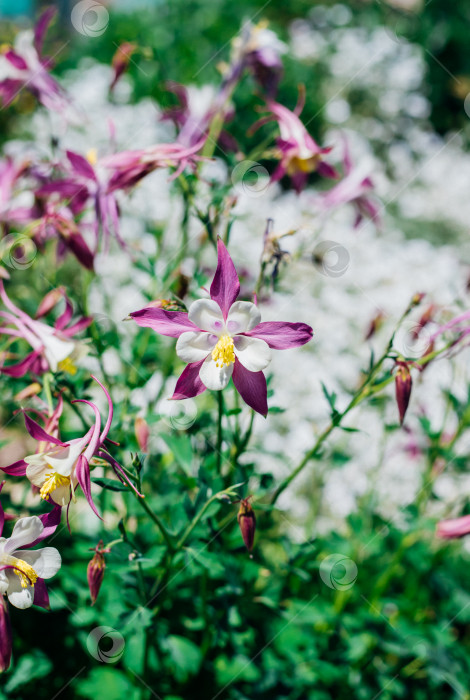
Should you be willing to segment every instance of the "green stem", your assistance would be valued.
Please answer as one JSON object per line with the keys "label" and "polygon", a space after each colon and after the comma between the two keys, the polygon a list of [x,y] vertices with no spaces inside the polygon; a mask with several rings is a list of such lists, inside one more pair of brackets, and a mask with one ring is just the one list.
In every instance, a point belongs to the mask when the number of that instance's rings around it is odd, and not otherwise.
{"label": "green stem", "polygon": [[220,499],[221,496],[226,495],[233,495],[234,490],[242,484],[237,484],[228,488],[215,494],[207,501],[188,526],[176,545],[176,551],[180,550],[199,522],[212,503],[216,500]]}
{"label": "green stem", "polygon": [[44,375],[43,380],[43,388],[45,393],[48,406],[48,410],[49,418],[53,413],[53,403],[51,389],[51,381],[53,378],[49,372]]}
{"label": "green stem", "polygon": [[217,436],[217,445],[216,449],[217,459],[217,473],[220,474],[222,461],[222,448],[223,436],[222,421],[224,410],[224,405],[223,400],[222,391],[217,391],[218,411]]}
{"label": "green stem", "polygon": [[149,516],[155,523],[159,529],[166,543],[169,550],[173,552],[175,548],[173,542],[172,538],[161,520],[151,509],[146,502],[144,498],[137,497],[137,500]]}

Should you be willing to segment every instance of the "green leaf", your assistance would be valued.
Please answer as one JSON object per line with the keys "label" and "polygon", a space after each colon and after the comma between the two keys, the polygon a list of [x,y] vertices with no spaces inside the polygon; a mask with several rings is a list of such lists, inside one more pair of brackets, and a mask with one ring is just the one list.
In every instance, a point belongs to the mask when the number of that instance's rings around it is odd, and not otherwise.
{"label": "green leaf", "polygon": [[5,690],[8,694],[32,681],[32,680],[42,678],[51,672],[53,667],[51,662],[40,650],[35,650],[31,653],[20,657],[12,674],[5,686]]}
{"label": "green leaf", "polygon": [[199,648],[191,641],[183,637],[176,635],[171,635],[166,639],[165,646],[171,658],[176,678],[180,681],[186,681],[189,676],[196,674],[202,661],[202,654]]}
{"label": "green leaf", "polygon": [[173,454],[175,459],[188,476],[192,476],[192,467],[193,453],[191,441],[188,435],[175,435],[161,434],[161,436],[164,441]]}

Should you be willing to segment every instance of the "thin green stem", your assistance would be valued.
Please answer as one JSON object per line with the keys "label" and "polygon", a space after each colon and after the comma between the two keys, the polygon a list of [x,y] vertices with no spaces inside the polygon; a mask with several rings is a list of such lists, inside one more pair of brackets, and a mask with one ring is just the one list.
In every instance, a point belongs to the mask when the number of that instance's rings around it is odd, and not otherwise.
{"label": "thin green stem", "polygon": [[172,538],[161,520],[151,509],[148,505],[145,499],[138,497],[137,500],[149,516],[155,523],[159,529],[166,543],[169,550],[173,552],[175,548],[173,542]]}
{"label": "thin green stem", "polygon": [[220,474],[222,461],[222,451],[223,435],[222,420],[224,411],[224,407],[222,391],[217,391],[218,411],[217,434],[217,445],[216,449],[217,465],[217,473]]}

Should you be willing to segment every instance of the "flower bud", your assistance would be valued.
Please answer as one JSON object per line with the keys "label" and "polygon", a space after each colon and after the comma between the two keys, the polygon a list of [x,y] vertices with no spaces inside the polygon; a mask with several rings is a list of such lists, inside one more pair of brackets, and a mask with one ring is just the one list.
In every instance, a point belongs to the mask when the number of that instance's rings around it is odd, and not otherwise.
{"label": "flower bud", "polygon": [[107,550],[100,549],[104,543],[101,540],[95,550],[95,554],[89,563],[87,569],[87,578],[92,602],[92,606],[96,602],[104,576],[106,566],[105,561],[104,554]]}
{"label": "flower bud", "polygon": [[148,442],[150,433],[148,425],[144,418],[138,416],[135,420],[135,424],[134,426],[136,439],[140,449],[142,452],[147,453],[148,451]]}
{"label": "flower bud", "polygon": [[407,363],[403,362],[397,362],[398,368],[395,378],[395,383],[396,397],[400,419],[400,424],[403,424],[404,419],[410,398],[412,386],[412,380],[410,371]]}
{"label": "flower bud", "polygon": [[7,603],[3,595],[0,595],[0,673],[8,669],[10,664],[12,649],[12,640],[11,627]]}
{"label": "flower bud", "polygon": [[247,549],[251,552],[253,548],[256,525],[256,519],[255,514],[251,506],[250,501],[251,496],[241,500],[240,506],[237,517],[242,537]]}

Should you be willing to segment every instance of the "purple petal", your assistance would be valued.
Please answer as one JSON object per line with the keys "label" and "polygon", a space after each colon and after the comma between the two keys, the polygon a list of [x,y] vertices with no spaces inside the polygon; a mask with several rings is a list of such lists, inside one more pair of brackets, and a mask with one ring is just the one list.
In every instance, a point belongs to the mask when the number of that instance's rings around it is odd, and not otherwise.
{"label": "purple petal", "polygon": [[[0,536],[2,535],[5,519],[5,514],[2,506],[0,501]],[[1,491],[5,482],[6,481],[2,481],[1,483],[0,481],[0,491]]]}
{"label": "purple petal", "polygon": [[163,335],[178,338],[183,332],[190,331],[199,331],[196,325],[189,320],[187,314],[179,311],[165,311],[165,309],[148,307],[132,313],[130,315],[137,324],[143,327],[148,327]]}
{"label": "purple petal", "polygon": [[170,398],[173,400],[180,400],[194,397],[204,392],[206,388],[199,377],[199,372],[204,360],[203,361],[188,364],[180,376],[177,382],[173,396]]}
{"label": "purple petal", "polygon": [[82,236],[77,233],[71,233],[68,236],[63,238],[64,242],[82,265],[87,269],[93,271],[94,267],[94,256]]}
{"label": "purple petal", "polygon": [[211,298],[219,304],[225,319],[226,319],[230,308],[237,298],[240,291],[240,284],[236,270],[232,260],[222,240],[218,238],[218,262],[217,267],[210,289]]}
{"label": "purple petal", "polygon": [[57,8],[53,7],[48,7],[43,13],[40,17],[35,27],[34,34],[34,45],[37,52],[40,57],[42,53],[43,43],[44,37],[46,33],[50,23],[57,11]]}
{"label": "purple petal", "polygon": [[332,166],[324,161],[322,161],[319,165],[317,169],[318,174],[324,177],[335,179],[339,178],[339,174],[337,170]]}
{"label": "purple petal", "polygon": [[25,60],[19,55],[12,50],[8,50],[4,55],[7,60],[18,70],[27,70],[28,66]]}
{"label": "purple petal", "polygon": [[27,546],[29,547],[35,545],[54,534],[61,520],[61,516],[62,510],[61,506],[56,504],[51,511],[41,515],[39,517],[43,524],[44,529],[40,536],[32,543]]}
{"label": "purple petal", "polygon": [[16,476],[24,476],[26,473],[27,464],[24,460],[20,460],[6,467],[0,467],[2,471],[9,475]]}
{"label": "purple petal", "polygon": [[34,586],[34,595],[33,604],[46,609],[49,610],[50,606],[49,597],[46,585],[44,579],[38,578]]}
{"label": "purple petal", "polygon": [[249,372],[236,358],[234,366],[232,377],[235,387],[245,402],[257,412],[266,417],[268,412],[267,397],[267,387],[265,378],[263,372]]}
{"label": "purple petal", "polygon": [[65,300],[66,306],[64,311],[58,318],[55,324],[55,328],[62,330],[70,321],[72,317],[73,313],[73,308],[71,303],[67,296],[64,296]]}
{"label": "purple petal", "polygon": [[243,334],[244,335],[262,339],[273,349],[286,349],[300,346],[310,341],[313,335],[313,331],[311,327],[304,323],[276,322],[262,322],[250,331]]}
{"label": "purple petal", "polygon": [[24,376],[30,369],[40,355],[40,353],[35,351],[29,354],[20,362],[16,364],[7,366],[0,366],[0,373],[17,378]]}
{"label": "purple petal", "polygon": [[89,465],[87,459],[82,455],[78,458],[75,474],[77,479],[90,506],[95,514],[101,519],[102,519],[97,510],[91,495],[91,485]]}
{"label": "purple petal", "polygon": [[89,179],[96,181],[95,173],[93,168],[88,161],[84,157],[79,154],[67,150],[66,153],[68,159],[73,169],[77,174]]}
{"label": "purple petal", "polygon": [[65,447],[66,445],[62,442],[54,437],[46,433],[45,430],[25,413],[24,415],[26,428],[29,433],[33,438],[37,440],[51,443],[60,446]]}

